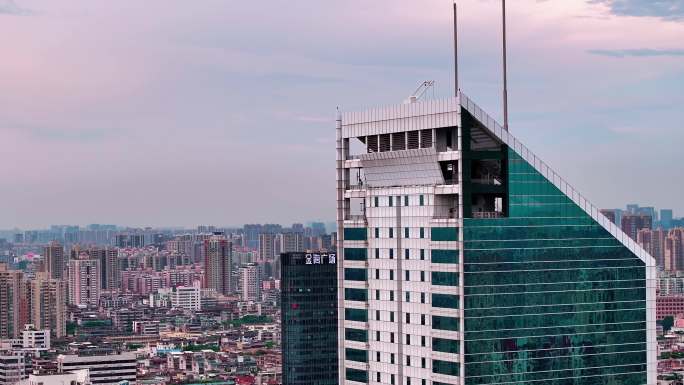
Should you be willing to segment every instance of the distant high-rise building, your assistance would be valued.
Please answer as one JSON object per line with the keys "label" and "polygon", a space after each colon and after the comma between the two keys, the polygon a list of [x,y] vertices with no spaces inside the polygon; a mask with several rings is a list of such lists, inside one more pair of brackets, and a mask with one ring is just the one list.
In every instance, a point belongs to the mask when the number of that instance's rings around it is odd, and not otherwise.
{"label": "distant high-rise building", "polygon": [[100,266],[100,261],[97,259],[71,259],[68,265],[68,283],[69,303],[73,305],[97,306],[100,298],[100,281],[101,277]]}
{"label": "distant high-rise building", "polygon": [[244,266],[239,269],[239,276],[241,288],[240,292],[242,301],[261,301],[261,288],[262,276],[260,267],[257,263],[252,263]]}
{"label": "distant high-rise building", "polygon": [[264,261],[272,259],[275,255],[275,245],[276,235],[273,233],[263,233],[259,235],[258,242],[259,260]]}
{"label": "distant high-rise building", "polygon": [[118,250],[111,247],[94,247],[85,251],[91,259],[99,260],[100,276],[99,282],[101,290],[114,290],[120,288],[120,268],[118,258]]}
{"label": "distant high-rise building", "polygon": [[20,352],[0,352],[0,385],[14,385],[20,381],[28,377],[26,361],[26,357]]}
{"label": "distant high-rise building", "polygon": [[671,209],[661,209],[660,212],[660,224],[665,230],[669,230],[672,226],[673,216],[673,210]]}
{"label": "distant high-rise building", "polygon": [[660,228],[659,228],[654,230],[644,229],[639,230],[637,234],[637,242],[651,255],[655,258],[658,266],[667,270],[671,270],[671,266],[666,266],[664,258],[665,240],[668,232]]}
{"label": "distant high-rise building", "polygon": [[684,270],[684,228],[670,229],[665,240],[664,257],[665,270],[673,270],[675,271]]}
{"label": "distant high-rise building", "polygon": [[616,219],[616,210],[612,209],[601,209],[600,212],[614,224],[617,224]]}
{"label": "distant high-rise building", "polygon": [[300,252],[304,251],[304,237],[302,233],[298,232],[286,232],[281,234],[280,239],[280,253],[275,254],[293,252]]}
{"label": "distant high-rise building", "polygon": [[[336,385],[343,382],[338,382],[338,328],[337,261],[335,253],[285,253],[280,256],[282,273],[281,292],[283,375],[283,385]],[[367,357],[372,353],[365,350],[368,335],[362,330],[341,328],[348,340],[346,352],[349,357]],[[350,298],[367,299],[368,290],[364,288],[346,289]]]}
{"label": "distant high-rise building", "polygon": [[23,279],[23,273],[20,271],[10,270],[6,264],[0,262],[0,339],[18,338],[22,330],[23,326],[27,321],[28,316],[26,306],[26,294]]}
{"label": "distant high-rise building", "polygon": [[632,239],[636,241],[638,231],[642,229],[652,229],[652,217],[644,214],[623,214],[621,220],[621,227],[622,231],[626,234]]}
{"label": "distant high-rise building", "polygon": [[204,256],[205,280],[204,287],[216,290],[217,293],[227,295],[232,293],[231,275],[232,261],[232,248],[231,244],[223,234],[216,233],[204,241]]}
{"label": "distant high-rise building", "polygon": [[64,248],[58,241],[51,241],[44,249],[43,271],[49,272],[51,278],[61,279],[64,278],[64,273],[66,269],[66,261],[64,253]]}
{"label": "distant high-rise building", "polygon": [[[640,385],[657,383],[657,351],[655,327],[655,260],[533,153],[460,91],[455,98],[402,104],[337,115],[337,185],[338,280],[339,324],[339,384],[459,384],[463,385],[496,384],[601,384]],[[650,216],[648,222],[627,226],[635,240],[639,228],[650,228]],[[283,318],[288,309],[283,301]],[[635,355],[631,346],[639,346]]]}
{"label": "distant high-rise building", "polygon": [[66,323],[67,313],[66,309],[67,297],[67,285],[65,280],[52,278],[46,272],[38,272],[35,278],[29,284],[30,296],[31,321],[35,325],[37,329],[50,329],[54,337],[59,338],[66,336]]}
{"label": "distant high-rise building", "polygon": [[196,286],[179,286],[174,288],[171,294],[171,301],[172,307],[182,309],[193,310],[197,311],[201,310],[201,289]]}

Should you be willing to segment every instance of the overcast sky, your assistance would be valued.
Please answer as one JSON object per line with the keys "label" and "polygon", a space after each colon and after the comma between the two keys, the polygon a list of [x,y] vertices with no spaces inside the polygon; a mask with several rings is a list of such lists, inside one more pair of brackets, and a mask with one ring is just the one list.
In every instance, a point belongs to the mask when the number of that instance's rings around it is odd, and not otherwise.
{"label": "overcast sky", "polygon": [[[57,224],[109,223],[138,226],[235,225],[250,222],[334,221],[334,107],[347,110],[403,101],[422,80],[437,80],[436,96],[452,96],[451,0],[237,1],[123,0],[109,1],[0,0],[0,228],[34,228]],[[675,208],[675,214],[684,215],[682,151],[684,129],[684,2],[677,0],[509,0],[509,86],[511,131],[600,207],[620,207],[629,202]],[[460,9],[461,88],[492,115],[500,119],[500,2],[495,0],[461,0]]]}

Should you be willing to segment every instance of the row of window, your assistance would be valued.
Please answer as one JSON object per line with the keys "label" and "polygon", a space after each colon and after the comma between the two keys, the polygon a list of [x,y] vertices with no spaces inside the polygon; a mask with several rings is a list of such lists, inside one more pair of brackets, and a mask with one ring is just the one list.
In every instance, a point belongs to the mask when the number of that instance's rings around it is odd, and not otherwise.
{"label": "row of window", "polygon": [[[451,250],[433,249],[431,252],[431,262],[436,263],[450,263],[457,264],[459,259],[459,250]],[[344,260],[365,261],[368,259],[368,249],[364,248],[344,248]],[[416,259],[425,260],[426,253],[426,249],[408,249],[404,249],[404,259],[408,260],[412,258],[412,256]],[[387,249],[373,248],[373,252],[375,259],[379,259],[385,255],[390,259],[394,259],[396,250],[391,248]],[[387,252],[381,252],[381,250],[386,250]]]}
{"label": "row of window", "polygon": [[[454,376],[458,376],[460,372],[460,364],[456,362],[443,361],[439,360],[432,360],[432,373]],[[345,379],[352,381],[364,383],[368,383],[368,371],[350,368],[345,368]],[[395,374],[389,374],[380,372],[376,372],[376,382],[382,382],[382,377],[385,376],[385,377],[389,376],[389,385],[396,385],[395,380],[396,382]],[[419,382],[413,383],[411,377],[406,377],[406,381],[405,385],[418,385]],[[428,385],[428,381],[425,379],[420,379],[420,385]],[[449,385],[441,382],[432,382],[432,385]]]}
{"label": "row of window", "polygon": [[[459,299],[458,295],[444,294],[432,294],[432,308],[459,309]],[[345,308],[345,320],[363,322],[368,322],[368,313],[367,309]],[[453,327],[457,328],[457,324],[446,324],[446,319],[444,326],[438,322],[433,328],[439,329],[443,327]],[[435,320],[433,315],[433,325]],[[444,329],[448,331],[452,329]],[[438,324],[441,327],[437,327]]]}
{"label": "row of window", "polygon": [[[430,241],[458,241],[458,228],[454,227],[432,227],[430,230]],[[355,241],[363,241],[367,240],[366,228],[344,228],[344,240]],[[418,238],[426,238],[426,228],[420,227],[418,230]],[[373,228],[374,238],[380,238],[382,228],[377,227]],[[394,228],[389,227],[387,232],[388,238],[394,238],[395,235]],[[404,238],[410,238],[412,233],[410,228],[406,227],[404,230]],[[415,231],[413,235],[415,236]]]}
{"label": "row of window", "polygon": [[[431,274],[431,284],[438,286],[458,286],[459,282],[459,273],[453,272],[433,271]],[[344,268],[344,279],[352,281],[368,281],[367,269],[361,268]],[[416,271],[404,270],[404,281],[415,281],[426,282],[426,271]],[[387,270],[383,269],[370,269],[375,272],[374,277],[377,280],[384,279],[395,280],[395,270],[391,269]]]}
{"label": "row of window", "polygon": [[[459,318],[455,317],[432,315],[432,329],[436,330],[453,331],[459,331],[460,322]],[[368,342],[368,331],[364,329],[345,328],[345,339],[347,340],[361,342]],[[424,315],[421,315],[421,322],[424,322]],[[376,330],[376,340],[379,340],[378,333]],[[349,309],[353,311],[358,309]]]}
{"label": "row of window", "polygon": [[[460,350],[460,341],[456,340],[440,338],[432,338],[432,351],[439,352],[458,354]],[[369,351],[367,350],[350,348],[345,348],[345,356],[346,360],[368,363],[369,359]],[[385,362],[391,364],[396,364],[396,357],[395,353],[383,353],[377,350],[374,355],[373,354],[375,362]],[[407,354],[406,359],[406,366],[412,366],[414,365],[421,368],[427,368],[427,359],[424,357],[413,357]],[[411,339],[411,335],[406,335],[407,344],[410,344]],[[422,346],[425,346],[425,336],[421,336],[421,340]]]}
{"label": "row of window", "polygon": [[[410,200],[408,195],[403,196],[390,196],[384,197],[377,196],[373,197],[373,206],[375,207],[386,206],[390,207],[397,206],[402,206],[402,201],[404,206],[409,206]],[[418,206],[425,206],[425,199],[424,195],[418,195]]]}

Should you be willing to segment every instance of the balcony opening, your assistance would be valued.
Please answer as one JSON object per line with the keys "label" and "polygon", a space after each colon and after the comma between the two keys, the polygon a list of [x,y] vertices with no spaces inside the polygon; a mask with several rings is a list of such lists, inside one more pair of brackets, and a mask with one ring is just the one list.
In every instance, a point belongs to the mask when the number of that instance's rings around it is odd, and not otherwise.
{"label": "balcony opening", "polygon": [[458,161],[440,161],[440,167],[444,181],[445,185],[453,185],[458,184]]}
{"label": "balcony opening", "polygon": [[458,194],[439,194],[434,196],[435,202],[434,206],[433,219],[455,219],[459,217],[459,208],[458,206],[459,198]]}

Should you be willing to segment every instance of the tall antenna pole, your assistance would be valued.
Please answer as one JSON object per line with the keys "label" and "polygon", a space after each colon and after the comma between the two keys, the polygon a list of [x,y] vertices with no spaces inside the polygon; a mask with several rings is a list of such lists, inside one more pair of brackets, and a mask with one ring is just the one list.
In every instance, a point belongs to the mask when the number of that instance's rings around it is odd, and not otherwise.
{"label": "tall antenna pole", "polygon": [[504,129],[508,131],[508,111],[507,88],[507,65],[506,58],[507,54],[506,43],[506,4],[505,0],[502,0],[502,7],[503,29],[502,27],[503,35],[503,99],[504,121]]}
{"label": "tall antenna pole", "polygon": [[453,16],[454,38],[454,76],[455,96],[458,97],[459,90],[458,69],[458,38],[457,40],[458,35],[457,26],[457,5],[454,0],[453,7]]}

